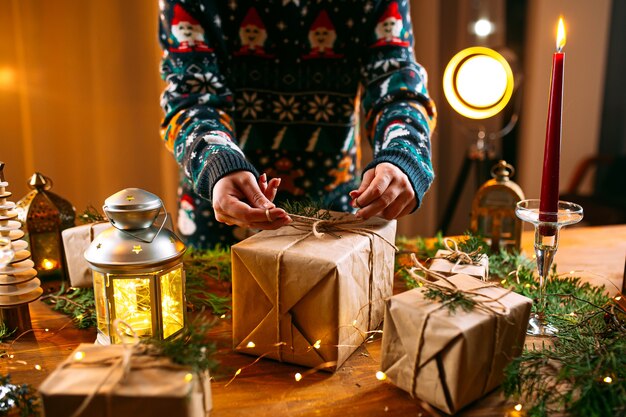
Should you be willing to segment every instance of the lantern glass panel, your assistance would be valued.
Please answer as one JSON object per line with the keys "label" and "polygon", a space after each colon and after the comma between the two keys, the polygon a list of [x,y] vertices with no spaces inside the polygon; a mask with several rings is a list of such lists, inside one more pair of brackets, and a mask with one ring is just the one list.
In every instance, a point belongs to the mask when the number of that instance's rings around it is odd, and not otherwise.
{"label": "lantern glass panel", "polygon": [[105,283],[105,278],[103,274],[94,270],[93,272],[94,294],[97,319],[97,329],[106,336],[109,336],[109,318],[107,306]]}
{"label": "lantern glass panel", "polygon": [[184,327],[184,313],[185,306],[183,294],[183,277],[182,266],[179,266],[160,277],[161,304],[162,308],[163,338],[167,338],[176,333]]}
{"label": "lantern glass panel", "polygon": [[130,336],[134,333],[139,337],[148,337],[152,336],[152,322],[151,293],[150,276],[146,277],[110,275],[110,279],[113,286],[113,303],[114,315],[113,319],[118,319],[123,321],[129,325],[130,329],[124,326],[119,330]]}
{"label": "lantern glass panel", "polygon": [[35,268],[43,275],[53,272],[61,268],[61,253],[59,243],[59,235],[57,231],[51,232],[31,233],[30,237],[32,257],[35,264]]}

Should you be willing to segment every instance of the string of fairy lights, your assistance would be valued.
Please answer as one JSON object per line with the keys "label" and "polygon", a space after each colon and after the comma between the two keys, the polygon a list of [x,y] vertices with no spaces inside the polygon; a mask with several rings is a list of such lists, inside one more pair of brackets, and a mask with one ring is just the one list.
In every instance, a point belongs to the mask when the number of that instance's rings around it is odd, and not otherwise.
{"label": "string of fairy lights", "polygon": [[[32,350],[28,349],[21,351],[16,349],[19,341],[29,334],[44,334],[43,340],[38,337],[38,341],[48,340],[53,338],[77,320],[80,320],[80,316],[75,318],[70,318],[54,331],[47,327],[43,328],[34,328],[26,331],[17,336],[9,343],[0,343],[0,346],[7,346],[0,354],[0,359],[6,359],[8,370],[19,370],[18,365],[40,372],[47,370],[38,363],[30,363],[21,357]],[[287,345],[285,342],[278,342],[271,345],[271,349],[255,358],[251,363],[238,368],[222,387],[227,388],[246,370],[256,365],[264,358],[274,352],[276,348]],[[334,366],[336,362],[331,361],[322,363],[303,372],[296,372],[291,375],[296,384],[305,378],[326,368]],[[350,326],[357,330],[363,339],[364,343],[371,343],[377,340],[376,336],[382,335],[383,331],[378,329],[374,330],[362,330],[357,325],[358,321],[354,319]],[[555,275],[558,277],[577,276],[576,274],[591,274],[617,288],[614,283],[604,275],[584,270],[573,270]],[[510,408],[510,417],[520,417],[524,415],[523,411],[524,407],[520,402]],[[89,359],[87,354],[82,351],[76,351],[71,359],[75,362],[84,362]],[[325,345],[322,339],[318,339],[313,343],[306,347],[303,353],[306,353],[313,349],[319,349]],[[387,380],[387,375],[378,369],[373,376],[376,380],[383,382]],[[609,374],[600,379],[604,384],[611,384],[615,382],[614,377]],[[248,341],[244,349],[251,349],[258,346],[254,341]],[[184,377],[185,382],[191,383],[194,377],[192,373],[187,373]],[[618,288],[618,294],[612,297],[617,302],[622,302],[623,296]],[[361,345],[347,345],[333,344],[333,347],[358,347]],[[519,274],[519,269],[508,274],[510,276]],[[220,319],[226,319],[230,318],[225,314],[221,314]],[[503,279],[500,284],[506,284],[507,280]],[[574,311],[570,315],[577,315]],[[360,313],[367,305],[361,308]]]}

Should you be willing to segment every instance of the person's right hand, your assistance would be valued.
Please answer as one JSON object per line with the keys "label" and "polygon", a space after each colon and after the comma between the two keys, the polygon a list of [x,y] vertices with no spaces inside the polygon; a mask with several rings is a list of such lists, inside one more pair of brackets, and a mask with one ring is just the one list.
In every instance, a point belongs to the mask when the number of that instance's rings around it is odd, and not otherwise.
{"label": "person's right hand", "polygon": [[229,225],[236,225],[241,227],[259,229],[276,229],[292,222],[292,220],[284,210],[276,207],[272,202],[281,179],[272,179],[268,184],[265,176],[261,176],[258,184],[252,172],[246,171],[238,171],[225,176],[217,181],[214,187],[212,202],[216,220]]}

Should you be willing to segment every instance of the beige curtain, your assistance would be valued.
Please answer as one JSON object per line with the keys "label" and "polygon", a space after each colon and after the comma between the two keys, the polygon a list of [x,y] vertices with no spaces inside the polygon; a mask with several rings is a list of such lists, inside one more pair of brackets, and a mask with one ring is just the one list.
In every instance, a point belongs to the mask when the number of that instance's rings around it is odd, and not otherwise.
{"label": "beige curtain", "polygon": [[49,0],[2,0],[3,5],[0,17],[0,67],[5,82],[0,88],[0,113],[2,117],[2,143],[0,157],[6,164],[5,173],[15,200],[27,193],[25,181],[35,170],[53,179],[55,192],[70,200],[81,213],[88,205],[101,206],[105,197],[125,187],[140,187],[161,195],[170,211],[174,210],[177,172],[175,164],[160,142],[158,129],[161,110],[158,103],[162,86],[158,71],[160,53],[157,41],[158,3],[154,0],[113,1]]}
{"label": "beige curtain", "polygon": [[[162,113],[158,103],[163,85],[158,73],[160,53],[157,40],[158,0],[0,0],[0,126],[0,159],[6,163],[5,174],[16,200],[27,193],[26,181],[36,170],[53,179],[53,191],[70,200],[80,214],[88,205],[99,207],[107,196],[125,187],[141,187],[162,197],[170,212],[175,212],[177,169],[173,159],[160,142],[158,128]],[[400,233],[407,235],[434,233],[434,192],[430,191],[426,204],[419,213],[402,220]],[[431,73],[431,85],[438,86],[437,61],[437,48],[432,36],[438,32],[438,28],[429,28],[429,37],[416,36],[417,57]],[[414,15],[427,24],[436,24],[438,9],[426,0],[413,1]]]}

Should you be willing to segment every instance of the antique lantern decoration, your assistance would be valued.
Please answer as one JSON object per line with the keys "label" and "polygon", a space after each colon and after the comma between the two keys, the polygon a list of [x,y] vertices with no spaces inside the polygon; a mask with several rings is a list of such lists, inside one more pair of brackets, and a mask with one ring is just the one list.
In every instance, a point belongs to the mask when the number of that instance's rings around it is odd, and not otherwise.
{"label": "antique lantern decoration", "polygon": [[[164,227],[165,218],[161,224],[154,224],[164,204],[157,196],[142,189],[128,188],[116,193],[105,200],[104,211],[112,226],[99,234],[90,245],[85,254],[93,274],[98,334],[97,341],[102,344],[121,343],[129,337],[168,339],[176,336],[184,329],[186,320],[185,277],[182,260],[186,247],[176,234]],[[114,327],[120,321],[126,325]]]}
{"label": "antique lantern decoration", "polygon": [[32,190],[16,203],[16,211],[26,233],[35,267],[40,278],[65,278],[65,259],[61,235],[61,231],[74,226],[75,216],[75,210],[71,203],[56,194],[49,191],[52,186],[52,181],[47,177],[37,172],[29,178],[28,185]]}
{"label": "antique lantern decoration", "polygon": [[478,233],[491,243],[491,250],[496,253],[500,248],[520,250],[521,241],[522,221],[514,215],[517,202],[524,199],[524,195],[519,185],[509,179],[514,175],[514,167],[502,160],[491,169],[492,179],[484,183],[475,194],[472,205],[470,230],[474,233]]}

